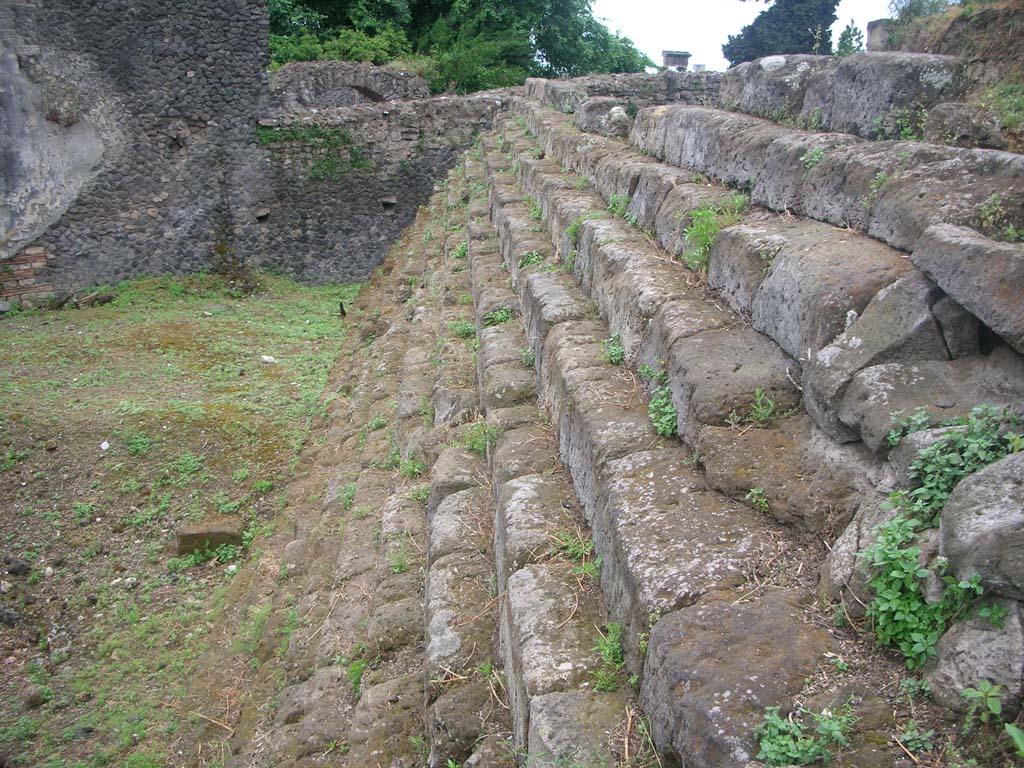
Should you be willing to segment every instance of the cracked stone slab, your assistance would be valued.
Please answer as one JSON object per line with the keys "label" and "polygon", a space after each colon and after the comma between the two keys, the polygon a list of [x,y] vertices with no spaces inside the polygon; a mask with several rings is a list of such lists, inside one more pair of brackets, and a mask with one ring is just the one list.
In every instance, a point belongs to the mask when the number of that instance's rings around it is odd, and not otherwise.
{"label": "cracked stone slab", "polygon": [[499,489],[495,523],[495,543],[496,565],[499,592],[504,592],[508,577],[522,567],[543,560],[549,555],[555,535],[562,531],[575,529],[579,516],[575,508],[575,496],[565,475],[549,475],[535,474],[521,476],[504,483]]}
{"label": "cracked stone slab", "polygon": [[751,509],[708,489],[703,476],[693,468],[687,451],[672,446],[661,450],[640,452],[609,462],[606,469],[608,480],[600,508],[593,521],[595,547],[602,555],[602,585],[611,618],[625,626],[624,643],[632,670],[639,671],[643,655],[638,648],[639,638],[650,630],[650,618],[692,604],[709,592],[736,586],[745,582],[744,570],[750,558],[767,542],[765,522]]}
{"label": "cracked stone slab", "polygon": [[998,334],[1019,353],[1024,354],[1024,303],[1021,299],[1021,287],[1024,283],[1024,245],[995,242],[968,228],[945,225],[936,225],[928,228],[914,247],[912,258],[914,264],[933,280],[949,295]]}
{"label": "cracked stone slab", "polygon": [[984,404],[1017,408],[1024,399],[1024,360],[1007,347],[1000,347],[988,356],[949,361],[925,361],[914,363],[891,363],[868,368],[858,373],[846,392],[839,410],[839,416],[843,423],[857,431],[866,445],[878,454],[884,454],[888,449],[886,438],[892,427],[892,413],[912,414],[919,409],[925,409],[933,423],[959,417],[966,417],[974,407]]}
{"label": "cracked stone slab", "polygon": [[549,693],[587,687],[591,672],[600,666],[600,656],[594,647],[598,628],[604,624],[604,618],[600,595],[597,591],[581,592],[571,564],[563,561],[525,566],[509,576],[500,626],[516,745],[526,745],[529,728],[530,702],[536,697]]}

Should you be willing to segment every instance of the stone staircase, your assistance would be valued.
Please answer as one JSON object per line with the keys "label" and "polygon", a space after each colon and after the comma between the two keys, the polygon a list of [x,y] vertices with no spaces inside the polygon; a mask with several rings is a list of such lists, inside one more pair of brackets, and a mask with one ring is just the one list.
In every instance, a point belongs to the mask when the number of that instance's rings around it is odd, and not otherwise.
{"label": "stone staircase", "polygon": [[[1024,192],[1021,158],[1007,153],[814,133],[689,101],[640,109],[626,140],[609,136],[607,114],[632,100],[635,81],[532,81],[439,190],[365,290],[353,315],[362,329],[341,375],[321,448],[306,453],[297,492],[322,499],[321,516],[290,531],[276,584],[265,584],[274,608],[248,701],[239,712],[229,765],[478,767],[657,766],[760,766],[754,732],[767,710],[829,712],[850,705],[858,718],[835,765],[865,767],[903,765],[894,737],[905,720],[934,710],[901,699],[902,662],[832,620],[863,618],[867,591],[855,556],[888,513],[880,501],[903,486],[915,444],[890,453],[887,438],[894,410],[939,422],[984,402],[1018,408],[1024,400],[1021,246],[988,239],[979,212],[997,194],[1005,221],[1020,221]],[[959,697],[951,681],[989,679],[1002,685],[1007,712],[1021,701],[1020,650],[1006,668],[978,667],[974,646],[1012,645],[1022,626],[1019,602],[995,597],[1008,612],[1004,627],[974,627],[943,642],[929,676],[942,702]],[[292,609],[299,627],[276,655],[286,679],[277,681],[270,637]],[[921,557],[939,554],[934,536]]]}
{"label": "stone staircase", "polygon": [[[623,716],[641,718],[661,759],[700,766],[749,765],[758,752],[752,734],[766,707],[850,701],[876,711],[880,699],[863,678],[817,680],[843,642],[815,602],[816,593],[847,598],[841,609],[862,615],[835,554],[825,557],[844,530],[864,530],[893,482],[885,438],[892,410],[924,408],[937,419],[963,414],[982,401],[1018,408],[1024,393],[1013,323],[983,327],[984,318],[1008,317],[996,296],[972,303],[962,284],[920,271],[931,240],[978,225],[978,208],[994,193],[1016,211],[1020,158],[1004,153],[816,135],[721,110],[682,105],[641,109],[627,143],[582,129],[564,111],[564,85],[532,82],[493,136],[481,141],[479,162],[486,180],[490,227],[479,203],[471,204],[468,234],[478,329],[481,401],[488,423],[508,429],[489,455],[496,498],[495,533],[501,644],[520,765],[562,765],[586,752],[594,764],[624,763]],[[576,529],[591,538],[601,587],[580,581],[580,570],[527,565],[558,542],[566,483],[546,480],[530,497],[560,499],[521,515],[512,502],[535,483],[522,443],[557,443],[557,464],[545,447],[541,466],[567,470],[585,522]],[[892,719],[864,721],[840,765],[893,765]],[[744,189],[749,196],[692,271],[683,266],[694,250],[687,234],[705,211],[727,209]],[[602,688],[600,643],[586,647],[587,625],[621,639],[626,685],[611,698]],[[518,365],[532,362],[537,393],[551,426],[519,426],[531,390]],[[549,688],[530,690],[541,678],[561,696],[560,721],[550,721]],[[803,158],[823,146],[819,163],[847,169],[838,181]],[[993,255],[1020,251],[974,234],[980,250]],[[946,395],[921,385],[920,371],[947,386]],[[520,319],[522,332],[503,328],[498,313]],[[521,516],[529,521],[520,549],[514,546]],[[470,157],[465,172],[474,189],[478,160]],[[885,178],[858,198],[858,183]],[[789,561],[784,572],[770,568],[781,552]],[[965,190],[961,172],[979,181]],[[543,605],[562,606],[548,620]],[[904,368],[917,376],[898,383]]]}

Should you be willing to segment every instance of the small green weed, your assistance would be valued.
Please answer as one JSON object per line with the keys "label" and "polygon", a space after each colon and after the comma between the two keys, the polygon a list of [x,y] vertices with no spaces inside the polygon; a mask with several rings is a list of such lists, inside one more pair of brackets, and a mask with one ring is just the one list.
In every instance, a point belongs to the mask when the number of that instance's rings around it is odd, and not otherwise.
{"label": "small green weed", "polygon": [[1009,242],[1024,241],[1024,226],[1018,228],[1007,221],[1002,195],[993,192],[982,204],[979,209],[979,227],[982,232],[998,240]]}
{"label": "small green weed", "polygon": [[825,154],[825,149],[822,147],[813,147],[801,156],[800,160],[805,169],[802,179],[806,179],[809,172],[823,161]]}
{"label": "small green weed", "polygon": [[873,206],[881,189],[889,180],[889,174],[883,170],[879,170],[873,178],[869,186],[869,191],[862,203],[865,210],[870,210]]}
{"label": "small green weed", "polygon": [[742,194],[736,194],[720,204],[710,203],[703,204],[691,212],[691,224],[683,230],[687,248],[683,255],[683,259],[689,269],[700,272],[706,271],[709,262],[711,246],[721,229],[736,223],[748,206],[749,198]]}
{"label": "small green weed", "polygon": [[519,269],[523,269],[530,266],[543,262],[546,257],[534,250],[535,251],[528,251],[522,254],[517,263]]}
{"label": "small green weed", "polygon": [[623,628],[619,623],[608,623],[604,632],[600,633],[593,650],[598,653],[601,661],[600,667],[592,673],[594,678],[594,689],[599,691],[612,692],[617,691],[619,687],[619,673],[625,663],[625,658],[622,644]]}
{"label": "small green weed", "polygon": [[602,341],[602,350],[601,357],[607,362],[612,365],[618,366],[623,364],[625,355],[623,346],[619,334],[616,334]]}
{"label": "small green weed", "polygon": [[802,719],[792,716],[785,718],[781,716],[779,707],[766,708],[762,723],[753,732],[759,746],[758,759],[771,766],[809,765],[818,762],[828,763],[832,760],[831,746],[848,746],[847,732],[857,720],[848,701],[835,712],[827,710],[817,714],[802,708],[798,713]]}
{"label": "small green weed", "polygon": [[339,502],[343,511],[347,512],[352,508],[357,490],[357,486],[356,482],[348,482],[342,489],[339,495]]}
{"label": "small green weed", "polygon": [[677,412],[671,396],[671,389],[667,386],[662,386],[654,391],[648,404],[648,414],[657,434],[666,437],[673,437],[677,431]]}
{"label": "small green weed", "polygon": [[528,368],[533,368],[536,361],[536,356],[533,350],[527,346],[520,349],[520,358],[523,365]]}
{"label": "small green weed", "polygon": [[483,322],[485,327],[491,327],[508,322],[513,318],[512,308],[506,307],[501,307],[484,315]]}
{"label": "small green weed", "polygon": [[466,339],[473,338],[476,334],[476,328],[475,324],[465,319],[450,321],[448,324],[448,329],[451,334],[457,338]]}
{"label": "small green weed", "polygon": [[411,500],[420,503],[426,503],[430,494],[430,484],[424,484],[414,487],[406,496]]}
{"label": "small green weed", "polygon": [[964,724],[964,731],[969,732],[975,719],[979,720],[983,723],[987,723],[993,719],[997,721],[1001,720],[1002,710],[1002,703],[1001,698],[1002,686],[982,678],[976,687],[969,687],[961,690],[961,696],[968,701],[969,707]]}
{"label": "small green weed", "polygon": [[425,463],[416,455],[412,454],[407,458],[399,460],[398,468],[402,475],[408,478],[414,478],[423,474],[427,468]]}
{"label": "small green weed", "polygon": [[494,446],[501,435],[503,431],[501,427],[487,424],[482,418],[470,426],[463,437],[462,444],[466,449],[482,456],[486,455],[488,449]]}
{"label": "small green weed", "polygon": [[755,509],[763,514],[769,514],[771,510],[769,501],[765,496],[763,488],[757,487],[750,489],[744,499],[749,502]]}
{"label": "small green weed", "polygon": [[632,201],[630,196],[626,195],[614,194],[609,198],[608,211],[620,218],[625,218],[627,214],[630,205]]}
{"label": "small green weed", "polygon": [[458,260],[462,260],[467,258],[468,254],[468,242],[463,241],[456,247],[453,253],[453,258]]}
{"label": "small green weed", "polygon": [[935,731],[932,729],[922,732],[915,720],[910,719],[901,730],[898,736],[899,741],[910,753],[915,754],[922,752],[928,752],[934,749],[934,743]]}
{"label": "small green weed", "polygon": [[406,542],[402,541],[400,545],[389,552],[388,557],[389,570],[395,574],[400,574],[406,572],[409,567],[409,560]]}

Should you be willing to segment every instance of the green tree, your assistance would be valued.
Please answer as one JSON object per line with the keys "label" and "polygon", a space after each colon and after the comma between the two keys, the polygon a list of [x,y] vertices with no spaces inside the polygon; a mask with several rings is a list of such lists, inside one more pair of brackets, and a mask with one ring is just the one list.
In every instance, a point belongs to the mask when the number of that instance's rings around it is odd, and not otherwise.
{"label": "green tree", "polygon": [[832,50],[829,29],[836,20],[835,10],[839,0],[778,0],[737,35],[731,35],[722,48],[725,57],[731,66],[768,55],[802,53],[831,54]]}
{"label": "green tree", "polygon": [[626,38],[614,34],[592,16],[591,0],[271,0],[271,45],[273,62],[313,59],[356,59],[381,63],[415,53],[434,91],[449,90],[464,92],[521,83],[526,76],[572,76],[594,72],[636,72],[654,64]]}
{"label": "green tree", "polygon": [[850,55],[863,50],[864,38],[862,31],[856,25],[853,20],[841,32],[836,49],[836,54],[841,57]]}

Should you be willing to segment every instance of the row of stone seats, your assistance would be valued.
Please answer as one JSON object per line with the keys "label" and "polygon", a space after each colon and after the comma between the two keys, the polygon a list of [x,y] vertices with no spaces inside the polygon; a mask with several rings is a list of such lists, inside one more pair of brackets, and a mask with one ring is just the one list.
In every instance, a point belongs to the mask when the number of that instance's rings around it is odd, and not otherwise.
{"label": "row of stone seats", "polygon": [[[945,252],[937,242],[944,233],[956,238],[966,231],[979,248],[964,255],[949,253],[928,275],[964,275],[963,279],[942,281],[955,295],[948,298],[899,252],[852,231],[809,220],[782,219],[755,210],[739,225],[722,231],[712,248],[707,280],[733,309],[751,316],[754,328],[767,334],[804,368],[807,407],[818,424],[835,439],[849,441],[863,436],[874,450],[883,450],[891,411],[925,406],[949,414],[931,403],[955,402],[959,416],[981,401],[1007,405],[1019,401],[1021,361],[1016,352],[997,343],[982,351],[977,316],[1011,345],[1018,344],[1016,324],[1024,321],[1024,311],[1010,297],[1023,258],[1024,247],[993,242],[968,230],[947,225],[932,225],[911,260],[925,264],[925,253]],[[727,189],[693,183],[695,171],[664,165],[612,139],[579,133],[564,117],[522,99],[513,105],[541,139],[546,156],[591,179],[605,199],[631,195],[627,214],[639,227],[650,230],[671,256],[680,255],[686,247],[684,232],[696,207],[719,204],[734,194]],[[902,358],[909,362],[929,361],[929,390],[921,396],[903,382],[905,369],[891,369],[885,385],[897,391],[881,404],[874,395],[879,382],[865,371]],[[701,109],[668,107],[686,112],[693,120],[708,114],[713,124],[736,117],[766,125],[764,121]],[[889,296],[889,285],[905,276],[902,293],[911,304]],[[645,118],[669,132],[654,110],[640,112],[638,124]],[[913,346],[905,331],[918,338],[926,332],[930,343]],[[852,323],[843,349],[843,336],[830,345],[830,341]],[[893,313],[906,320],[909,328],[894,327]],[[968,278],[966,264],[979,263],[979,271]],[[581,232],[599,226],[594,222],[583,222]],[[954,300],[958,295],[967,303],[970,313]],[[588,239],[583,234],[578,251],[586,250]],[[689,126],[672,126],[686,137]]]}
{"label": "row of stone seats", "polygon": [[[543,210],[556,210],[555,196],[526,198],[510,172],[515,158],[526,189],[543,181],[526,154],[522,135],[513,138],[514,126],[505,125],[503,152],[487,139],[483,144],[490,189],[491,211],[505,265],[520,296],[528,344],[536,361],[541,399],[549,409],[557,433],[561,459],[567,465],[601,559],[601,582],[609,618],[622,626],[627,668],[637,676],[642,707],[651,716],[654,741],[661,750],[682,756],[684,764],[739,765],[753,756],[752,730],[764,708],[798,693],[807,670],[831,647],[828,636],[804,622],[799,590],[771,590],[748,603],[742,597],[748,563],[771,545],[778,532],[754,511],[712,490],[694,467],[690,450],[655,433],[635,381],[627,371],[606,361],[601,342],[621,326],[600,320],[614,301],[613,294],[592,290],[589,299],[567,272],[556,269],[558,233],[570,223],[554,212],[546,218],[556,243],[544,240]],[[584,283],[593,288],[615,267],[596,252]],[[653,280],[640,281],[647,298],[619,296],[620,307],[657,304]],[[558,167],[548,168],[549,189],[575,193]],[[576,215],[605,208],[594,196],[576,201]],[[767,678],[749,660],[756,656],[776,673]],[[623,225],[620,234],[629,240],[629,227],[602,217],[608,227]],[[774,632],[750,635],[748,628],[771,625]],[[603,239],[619,239],[607,228]]]}
{"label": "row of stone seats", "polygon": [[[1023,310],[1010,297],[1020,284],[1021,246],[995,242],[967,229],[935,222],[916,245],[911,263],[896,251],[857,233],[761,212],[719,233],[712,248],[708,280],[720,289],[720,302],[702,305],[672,293],[687,282],[674,277],[663,253],[660,274],[651,248],[620,219],[594,211],[605,202],[619,208],[628,194],[626,216],[673,255],[684,251],[682,230],[691,223],[690,212],[702,202],[729,199],[730,190],[707,185],[694,169],[662,164],[606,137],[581,133],[564,117],[527,100],[517,100],[512,108],[539,143],[505,123],[504,132],[522,180],[547,218],[559,253],[572,256],[578,282],[595,297],[635,364],[663,358],[679,339],[715,326],[729,328],[727,309],[757,305],[758,291],[773,280],[775,250],[806,226],[835,243],[850,242],[850,259],[865,253],[860,279],[870,285],[873,269],[892,270],[857,298],[858,275],[850,273],[834,294],[851,303],[832,307],[822,298],[807,302],[798,293],[830,277],[832,270],[795,269],[789,286],[780,274],[780,290],[761,306],[805,303],[813,311],[791,314],[801,337],[826,344],[796,358],[803,368],[802,395],[820,431],[795,414],[776,429],[749,431],[744,440],[760,445],[769,456],[742,467],[730,455],[741,443],[721,426],[687,427],[682,414],[688,406],[685,366],[668,366],[669,382],[680,418],[680,433],[695,438],[709,483],[738,497],[744,488],[782,486],[771,500],[771,513],[789,525],[841,531],[858,506],[857,516],[841,538],[842,555],[831,557],[822,579],[822,592],[837,598],[852,581],[860,581],[853,554],[872,542],[871,528],[888,517],[874,489],[892,490],[891,472],[910,462],[912,454],[885,464],[892,411],[926,407],[936,420],[964,414],[984,402],[1017,408],[1024,399],[1024,374],[1013,323]],[[764,121],[694,108],[668,107],[642,111],[638,119],[663,131],[663,144],[711,146],[700,114],[714,126],[733,118],[767,126]],[[962,668],[964,644],[978,639],[958,631],[956,640],[940,645],[940,673],[932,674],[944,702],[956,700],[959,690],[953,682],[982,674],[972,660]],[[975,247],[949,248],[940,269],[924,274],[917,268],[933,235],[951,232]],[[992,159],[1004,169],[1019,167],[1019,158],[1002,152],[960,152],[957,172]],[[588,202],[565,169],[587,176],[601,196]],[[739,138],[720,155],[736,165],[752,158]],[[970,312],[930,281],[942,271],[963,277],[943,283],[969,306]],[[748,359],[736,354],[738,364],[716,368],[701,383],[732,377]],[[709,359],[733,354],[724,343],[703,345],[702,352]],[[964,209],[945,205],[925,210],[937,222]],[[810,478],[819,495],[789,480],[795,470]],[[960,559],[953,563],[957,576],[970,577],[975,564]],[[782,346],[788,342],[761,316],[760,327]],[[829,318],[833,329],[850,326],[829,344],[829,332],[817,317]],[[1004,674],[1009,700],[1019,695],[1020,684]],[[953,171],[936,185],[954,197]],[[821,502],[831,496],[839,501],[823,521]],[[1016,618],[996,643],[1013,642]],[[1008,186],[1005,199],[1018,200],[1020,186]],[[926,178],[919,189],[909,188],[915,195],[928,193]],[[750,292],[735,289],[746,280],[755,286]],[[921,153],[948,151],[919,144]],[[975,316],[994,319],[990,328],[980,324]],[[969,264],[978,264],[978,274],[965,275]],[[757,262],[771,260],[768,276]],[[864,440],[842,448],[837,441]],[[926,556],[938,555],[933,540]],[[686,113],[676,125],[669,116]],[[1007,671],[1017,663],[1008,653]],[[986,296],[972,300],[971,289]],[[742,472],[749,484],[735,482]],[[799,265],[800,246],[792,249]],[[912,203],[901,214],[913,214]]]}

